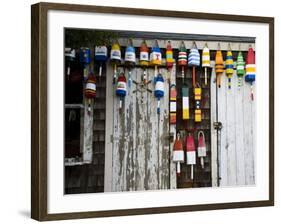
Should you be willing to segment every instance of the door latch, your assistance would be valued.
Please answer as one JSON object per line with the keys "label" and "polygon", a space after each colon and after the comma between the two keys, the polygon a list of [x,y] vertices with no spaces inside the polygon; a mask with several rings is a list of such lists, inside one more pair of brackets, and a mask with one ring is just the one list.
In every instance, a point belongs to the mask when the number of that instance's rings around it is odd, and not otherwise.
{"label": "door latch", "polygon": [[213,125],[214,125],[214,129],[219,130],[223,129],[222,128],[222,123],[220,122],[214,122]]}

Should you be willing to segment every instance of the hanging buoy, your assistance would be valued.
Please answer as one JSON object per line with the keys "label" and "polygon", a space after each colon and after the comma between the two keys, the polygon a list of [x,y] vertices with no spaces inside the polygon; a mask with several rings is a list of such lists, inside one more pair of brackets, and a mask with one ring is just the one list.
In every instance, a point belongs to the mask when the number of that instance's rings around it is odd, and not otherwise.
{"label": "hanging buoy", "polygon": [[185,74],[184,73],[185,68],[187,65],[187,52],[184,42],[182,41],[180,46],[179,48],[178,61],[178,65],[180,66],[182,74],[182,80],[184,81]]}
{"label": "hanging buoy", "polygon": [[182,142],[180,138],[180,134],[178,133],[177,132],[177,137],[174,143],[173,150],[173,162],[177,163],[176,164],[176,170],[177,176],[180,176],[181,171],[180,167],[180,163],[183,163],[184,161],[184,152]]}
{"label": "hanging buoy", "polygon": [[218,49],[216,52],[215,60],[215,64],[216,80],[217,85],[220,89],[221,85],[221,77],[224,71],[224,63],[222,53],[220,49],[220,43]]}
{"label": "hanging buoy", "polygon": [[143,68],[143,76],[142,78],[144,83],[146,84],[148,79],[147,76],[147,67],[149,64],[149,50],[145,41],[146,40],[144,40],[141,45],[140,48],[140,56],[139,63]]}
{"label": "hanging buoy", "polygon": [[191,180],[193,180],[194,175],[193,166],[196,165],[196,151],[194,139],[193,134],[192,136],[189,132],[189,134],[186,138],[186,151],[187,161],[187,165],[191,165]]}
{"label": "hanging buoy", "polygon": [[90,73],[88,76],[87,81],[86,79],[85,92],[85,96],[87,99],[88,103],[88,107],[87,109],[90,114],[91,110],[91,107],[93,100],[96,96],[96,78],[93,73]]}
{"label": "hanging buoy", "polygon": [[95,61],[99,63],[99,76],[103,75],[102,74],[102,68],[103,64],[107,61],[108,57],[108,51],[106,46],[96,46],[95,49]]}
{"label": "hanging buoy", "polygon": [[250,47],[248,51],[246,62],[246,72],[245,81],[249,83],[251,86],[251,99],[254,100],[253,86],[254,80],[255,82],[256,71],[255,58],[255,54],[253,49],[250,45]]}
{"label": "hanging buoy", "polygon": [[120,111],[122,109],[122,105],[125,97],[127,93],[127,81],[125,76],[124,73],[120,73],[118,77],[116,90],[116,94],[120,99],[119,103],[119,107]]}
{"label": "hanging buoy", "polygon": [[79,54],[80,62],[83,66],[83,75],[84,79],[86,79],[88,74],[87,69],[87,64],[88,66],[91,62],[91,53],[90,48],[85,47],[81,47],[80,50]]}
{"label": "hanging buoy", "polygon": [[203,131],[199,131],[198,134],[198,146],[197,150],[198,156],[200,159],[200,161],[202,169],[204,169],[204,157],[208,156],[207,155],[206,149],[205,136]]}
{"label": "hanging buoy", "polygon": [[65,54],[67,65],[68,65],[67,70],[67,78],[69,79],[71,67],[71,63],[74,61],[76,56],[75,56],[76,54],[75,49],[67,48],[65,48]]}
{"label": "hanging buoy", "polygon": [[162,75],[160,74],[158,74],[155,81],[155,89],[154,94],[157,99],[157,113],[160,114],[160,100],[164,95],[164,79]]}
{"label": "hanging buoy", "polygon": [[188,56],[188,64],[191,68],[192,66],[192,80],[193,86],[195,89],[196,83],[196,73],[195,68],[199,66],[200,66],[200,55],[195,42],[193,42],[193,46],[190,50],[190,52]]}
{"label": "hanging buoy", "polygon": [[176,99],[177,101],[177,93],[176,86],[174,83],[172,86],[171,84],[170,91],[170,124],[176,124],[176,115],[177,103]]}
{"label": "hanging buoy", "polygon": [[117,75],[117,65],[121,63],[121,53],[120,46],[117,41],[116,43],[113,44],[111,50],[110,55],[110,59],[113,65],[114,69],[113,80],[113,84],[115,84]]}
{"label": "hanging buoy", "polygon": [[234,72],[233,66],[234,67],[233,63],[233,59],[232,54],[230,47],[230,43],[229,45],[229,50],[227,52],[225,65],[226,71],[226,75],[228,78],[228,88],[231,89],[231,78]]}
{"label": "hanging buoy", "polygon": [[238,86],[239,90],[242,85],[242,79],[245,74],[245,64],[243,56],[241,51],[239,51],[237,59],[237,67],[236,65],[238,80]]}
{"label": "hanging buoy", "polygon": [[173,67],[174,61],[173,54],[173,50],[171,44],[171,43],[169,40],[166,47],[166,66],[168,70],[171,70]]}
{"label": "hanging buoy", "polygon": [[202,117],[201,106],[200,104],[202,92],[202,88],[198,87],[196,87],[195,89],[194,87],[194,92],[195,108],[195,116],[194,118],[195,122],[200,122],[202,121]]}
{"label": "hanging buoy", "polygon": [[190,115],[189,117],[189,88],[187,86],[183,86],[182,89],[182,119],[185,120],[189,119]]}
{"label": "hanging buoy", "polygon": [[132,81],[131,72],[131,66],[132,68],[135,64],[136,62],[136,58],[135,47],[134,49],[132,39],[129,39],[129,42],[127,47],[125,51],[125,57],[124,59],[125,63],[129,68],[128,81],[128,85],[129,89],[130,89]]}
{"label": "hanging buoy", "polygon": [[202,66],[204,69],[205,76],[204,77],[205,81],[205,85],[207,85],[208,79],[207,72],[208,68],[212,67],[211,66],[210,61],[210,51],[208,47],[207,43],[206,43],[203,49],[202,54]]}
{"label": "hanging buoy", "polygon": [[150,64],[155,66],[154,79],[154,81],[156,81],[155,78],[156,79],[158,71],[158,65],[159,67],[162,63],[162,56],[161,51],[159,47],[158,42],[159,41],[155,40],[154,44],[151,50],[150,59]]}

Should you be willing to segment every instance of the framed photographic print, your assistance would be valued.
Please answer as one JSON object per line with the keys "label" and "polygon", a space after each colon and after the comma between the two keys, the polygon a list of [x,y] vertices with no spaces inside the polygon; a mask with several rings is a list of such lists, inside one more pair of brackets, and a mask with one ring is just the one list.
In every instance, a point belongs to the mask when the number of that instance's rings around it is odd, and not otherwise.
{"label": "framed photographic print", "polygon": [[42,221],[52,220],[146,214],[266,206],[274,205],[274,18],[189,12],[46,3],[32,4],[32,196],[32,218]]}

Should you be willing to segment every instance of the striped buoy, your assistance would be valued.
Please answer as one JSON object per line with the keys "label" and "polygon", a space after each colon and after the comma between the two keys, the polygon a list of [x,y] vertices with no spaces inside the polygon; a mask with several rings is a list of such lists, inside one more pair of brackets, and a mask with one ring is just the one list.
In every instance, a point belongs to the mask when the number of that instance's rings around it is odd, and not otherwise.
{"label": "striped buoy", "polygon": [[139,63],[143,68],[144,72],[143,73],[143,81],[146,85],[147,81],[147,73],[146,68],[149,64],[149,50],[145,41],[144,39],[140,47],[140,56]]}
{"label": "striped buoy", "polygon": [[95,49],[95,58],[94,58],[96,62],[98,62],[100,64],[99,69],[99,76],[103,75],[102,74],[102,69],[103,63],[105,63],[107,61],[108,57],[108,52],[107,47],[103,45],[104,46],[96,46]]}
{"label": "striped buoy", "polygon": [[234,67],[233,63],[233,59],[231,50],[228,50],[227,52],[225,66],[226,71],[226,75],[228,78],[228,88],[231,89],[231,78],[234,72],[233,66]]}
{"label": "striped buoy", "polygon": [[205,77],[205,85],[207,85],[207,79],[208,81],[207,73],[207,69],[211,67],[210,60],[210,51],[207,45],[207,43],[206,43],[203,49],[202,54],[202,66],[204,69],[205,75],[204,79]]}
{"label": "striped buoy", "polygon": [[196,44],[194,41],[193,46],[190,50],[190,52],[188,56],[188,64],[191,68],[192,66],[192,79],[193,87],[197,86],[196,85],[196,77],[195,68],[199,66],[200,66],[200,55],[198,49],[196,48]]}
{"label": "striped buoy", "polygon": [[202,92],[202,88],[198,87],[196,88],[194,88],[194,92],[195,108],[195,116],[194,118],[195,122],[201,122],[202,120],[202,115],[200,103],[201,99]]}
{"label": "striped buoy", "polygon": [[237,67],[236,65],[238,80],[238,86],[239,90],[242,85],[242,79],[245,74],[245,64],[243,56],[241,51],[239,51],[237,59]]}
{"label": "striped buoy", "polygon": [[170,124],[176,124],[176,116],[177,104],[176,99],[177,101],[177,93],[176,86],[174,83],[172,86],[171,84],[170,91]]}
{"label": "striped buoy", "polygon": [[217,85],[220,89],[221,85],[221,77],[224,71],[224,63],[222,54],[221,50],[217,50],[216,52],[215,61],[215,65],[216,79]]}
{"label": "striped buoy", "polygon": [[187,65],[187,52],[184,42],[182,41],[180,46],[179,49],[178,60],[178,64],[181,68],[182,74],[182,79],[184,80],[185,75],[184,72],[185,68]]}
{"label": "striped buoy", "polygon": [[194,139],[193,134],[192,136],[189,132],[189,134],[186,138],[186,153],[187,161],[187,165],[191,165],[191,180],[195,179],[193,178],[194,174],[193,170],[193,166],[196,165],[196,151]]}
{"label": "striped buoy", "polygon": [[67,70],[67,77],[69,80],[71,66],[71,62],[73,62],[74,61],[76,56],[76,52],[75,49],[67,48],[65,48],[65,53],[66,61],[68,65]]}
{"label": "striped buoy", "polygon": [[187,86],[183,86],[182,89],[182,119],[185,120],[186,120],[190,118],[189,111],[189,88]]}
{"label": "striped buoy", "polygon": [[84,93],[85,91],[85,97],[87,98],[88,102],[88,112],[91,112],[91,107],[93,99],[96,97],[96,78],[93,73],[90,73],[87,78]]}
{"label": "striped buoy", "polygon": [[[150,64],[155,66],[154,79],[156,79],[156,78],[158,71],[158,66],[162,64],[162,56],[161,51],[159,47],[158,42],[159,41],[155,40],[154,44],[151,50],[150,57]],[[157,80],[153,80],[155,81]]]}
{"label": "striped buoy", "polygon": [[182,142],[180,138],[180,134],[178,132],[177,135],[176,139],[174,143],[173,150],[173,162],[175,162],[177,164],[176,169],[177,176],[180,176],[181,171],[180,167],[180,163],[183,163],[184,161],[184,152]]}
{"label": "striped buoy", "polygon": [[86,79],[88,74],[87,69],[87,64],[88,66],[91,62],[91,52],[90,48],[86,47],[81,47],[80,49],[79,56],[80,62],[83,66],[83,73],[84,79]]}
{"label": "striped buoy", "polygon": [[203,131],[199,131],[198,134],[198,145],[197,152],[198,156],[200,159],[200,161],[202,169],[204,169],[204,157],[208,156],[207,155],[206,149],[205,136]]}
{"label": "striped buoy", "polygon": [[122,103],[127,93],[127,81],[125,76],[124,73],[120,73],[118,77],[116,90],[116,94],[120,99],[119,108],[121,111],[122,107]]}
{"label": "striped buoy", "polygon": [[250,47],[248,51],[246,62],[246,72],[245,81],[249,83],[250,83],[251,87],[251,99],[254,100],[253,86],[254,80],[255,82],[256,70],[255,59],[255,55],[254,51],[252,47]]}
{"label": "striped buoy", "polygon": [[164,79],[162,75],[160,74],[158,74],[155,81],[155,89],[154,94],[157,99],[157,113],[160,114],[160,100],[164,95]]}
{"label": "striped buoy", "polygon": [[166,49],[166,66],[169,70],[172,69],[174,62],[173,54],[173,50],[171,44],[171,43],[172,42],[168,41]]}
{"label": "striped buoy", "polygon": [[121,62],[121,53],[120,46],[117,41],[116,43],[113,44],[110,52],[110,59],[113,65],[114,69],[113,80],[113,84],[115,84],[117,75],[117,64],[120,64]]}
{"label": "striped buoy", "polygon": [[131,74],[131,67],[135,65],[136,61],[136,57],[135,48],[133,47],[133,43],[131,39],[130,38],[129,43],[125,51],[125,59],[124,57],[125,63],[128,67],[129,66],[128,82],[128,86],[130,89],[132,81]]}

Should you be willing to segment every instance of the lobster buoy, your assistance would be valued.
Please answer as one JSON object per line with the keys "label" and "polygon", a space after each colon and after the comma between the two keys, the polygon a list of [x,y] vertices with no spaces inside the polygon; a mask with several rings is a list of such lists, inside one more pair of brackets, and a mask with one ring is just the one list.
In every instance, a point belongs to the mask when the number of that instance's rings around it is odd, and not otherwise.
{"label": "lobster buoy", "polygon": [[113,80],[113,84],[115,84],[117,75],[117,65],[121,63],[121,53],[120,46],[117,41],[116,43],[113,44],[111,50],[110,55],[110,59],[113,65],[114,69]]}
{"label": "lobster buoy", "polygon": [[83,75],[85,80],[86,78],[88,73],[87,72],[87,64],[88,66],[91,62],[91,52],[90,48],[85,47],[81,47],[80,49],[79,56],[80,62],[83,66]]}
{"label": "lobster buoy", "polygon": [[169,40],[166,47],[166,66],[168,70],[171,70],[173,66],[174,62],[173,54],[173,50],[171,44],[171,43]]}
{"label": "lobster buoy", "polygon": [[155,89],[154,94],[157,99],[157,113],[160,114],[160,100],[164,95],[164,79],[162,75],[160,74],[158,74],[155,81]]}
{"label": "lobster buoy", "polygon": [[241,51],[239,51],[237,59],[237,67],[236,65],[238,80],[238,86],[239,90],[242,85],[242,79],[245,74],[245,64],[243,56]]}
{"label": "lobster buoy", "polygon": [[75,49],[67,48],[65,48],[65,55],[68,66],[67,69],[67,76],[69,80],[71,65],[71,61],[72,63],[75,59],[75,55],[76,55]]}
{"label": "lobster buoy", "polygon": [[[228,78],[228,88],[231,89],[231,78],[234,72],[233,66],[234,67],[233,59],[231,50],[228,50],[227,52],[225,66],[226,71],[226,75]],[[230,49],[230,46],[229,47]]]}
{"label": "lobster buoy", "polygon": [[150,64],[155,66],[154,79],[154,81],[156,81],[155,78],[156,79],[158,71],[158,65],[159,67],[162,63],[162,56],[161,51],[159,47],[158,42],[159,41],[155,40],[154,44],[151,50],[150,59]]}
{"label": "lobster buoy", "polygon": [[85,92],[85,97],[87,98],[88,102],[88,111],[90,114],[91,110],[91,107],[93,100],[96,96],[96,78],[93,73],[90,73],[88,76],[87,81],[86,79]]}
{"label": "lobster buoy", "polygon": [[255,59],[255,55],[254,51],[252,47],[250,47],[248,51],[246,62],[246,72],[245,81],[249,83],[250,83],[251,87],[251,99],[254,100],[253,86],[254,80],[255,82],[256,70]]}
{"label": "lobster buoy", "polygon": [[143,68],[144,72],[143,73],[143,78],[142,78],[144,83],[147,83],[147,73],[146,68],[149,64],[149,50],[145,41],[146,40],[144,40],[141,45],[140,48],[140,56],[139,63]]}
{"label": "lobster buoy", "polygon": [[204,69],[205,77],[204,75],[205,81],[205,85],[207,85],[208,76],[207,75],[207,69],[211,67],[210,60],[210,51],[208,47],[207,43],[206,43],[203,49],[202,54],[202,66]]}
{"label": "lobster buoy", "polygon": [[206,149],[205,136],[203,131],[199,131],[198,134],[198,146],[197,150],[198,156],[200,159],[200,161],[202,169],[204,169],[204,157],[208,156],[207,155]]}
{"label": "lobster buoy", "polygon": [[194,139],[193,134],[192,136],[189,132],[189,134],[186,138],[186,151],[187,161],[187,165],[191,165],[191,180],[193,180],[194,175],[193,166],[196,165],[196,151]]}
{"label": "lobster buoy", "polygon": [[189,117],[189,88],[187,86],[183,86],[182,89],[182,119],[185,120],[189,119],[190,115]]}
{"label": "lobster buoy", "polygon": [[125,76],[124,73],[120,73],[118,77],[116,90],[116,94],[120,99],[119,104],[119,108],[121,111],[122,107],[122,102],[123,102],[125,97],[127,93],[127,81]]}
{"label": "lobster buoy", "polygon": [[184,152],[182,142],[180,138],[180,134],[178,133],[177,132],[177,137],[174,143],[173,150],[173,162],[177,163],[176,164],[176,170],[177,176],[180,176],[181,171],[180,164],[184,162]]}
{"label": "lobster buoy", "polygon": [[125,63],[128,67],[129,66],[128,82],[128,86],[130,89],[132,81],[131,74],[131,67],[135,65],[136,61],[136,57],[135,48],[134,49],[132,41],[130,38],[129,43],[125,51]]}
{"label": "lobster buoy", "polygon": [[217,86],[220,88],[221,86],[221,77],[224,71],[224,63],[222,53],[220,49],[216,51],[215,61],[215,65],[216,79]]}
{"label": "lobster buoy", "polygon": [[202,92],[202,88],[198,87],[196,87],[195,89],[194,87],[194,91],[195,107],[195,116],[194,118],[195,122],[200,122],[202,121],[202,117],[201,106],[200,104]]}
{"label": "lobster buoy", "polygon": [[177,93],[176,86],[174,83],[172,86],[171,84],[170,91],[170,124],[176,124],[176,118],[177,104],[176,99],[177,101]]}
{"label": "lobster buoy", "polygon": [[185,76],[184,72],[185,68],[187,65],[187,52],[184,42],[182,41],[179,49],[178,60],[178,64],[181,68],[182,76],[183,81]]}
{"label": "lobster buoy", "polygon": [[197,86],[196,85],[196,73],[195,68],[199,66],[200,66],[200,55],[198,50],[196,46],[196,44],[194,41],[193,46],[190,50],[190,52],[188,56],[188,64],[191,68],[192,66],[192,79],[193,87]]}
{"label": "lobster buoy", "polygon": [[95,58],[94,58],[96,62],[98,62],[100,64],[99,69],[99,76],[103,75],[102,74],[102,69],[103,63],[105,63],[107,61],[108,57],[108,51],[106,46],[96,46],[95,49]]}

